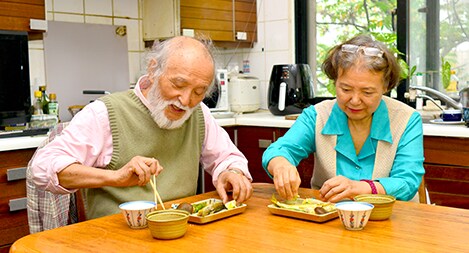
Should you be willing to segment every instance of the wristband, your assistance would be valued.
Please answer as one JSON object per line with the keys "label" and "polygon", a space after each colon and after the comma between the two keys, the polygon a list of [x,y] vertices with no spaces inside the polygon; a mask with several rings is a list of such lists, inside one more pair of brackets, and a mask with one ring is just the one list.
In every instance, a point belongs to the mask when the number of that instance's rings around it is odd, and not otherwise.
{"label": "wristband", "polygon": [[374,183],[375,182],[371,180],[370,180],[363,179],[359,181],[363,181],[366,182],[370,185],[371,189],[371,193],[374,194],[378,194],[377,188],[376,187]]}
{"label": "wristband", "polygon": [[240,175],[244,175],[245,174],[240,171],[236,169],[230,168],[227,169],[223,172],[229,172]]}

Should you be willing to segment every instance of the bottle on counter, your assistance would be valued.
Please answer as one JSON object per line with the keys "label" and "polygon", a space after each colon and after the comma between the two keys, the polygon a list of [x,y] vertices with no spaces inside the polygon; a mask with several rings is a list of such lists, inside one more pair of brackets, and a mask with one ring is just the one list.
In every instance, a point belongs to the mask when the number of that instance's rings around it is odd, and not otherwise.
{"label": "bottle on counter", "polygon": [[450,82],[447,89],[448,92],[456,92],[458,91],[458,87],[459,79],[456,75],[456,71],[455,70],[451,70]]}
{"label": "bottle on counter", "polygon": [[52,114],[57,116],[58,118],[59,114],[59,105],[57,99],[56,93],[50,93],[49,95],[49,99],[50,99],[47,105],[48,109],[48,114]]}
{"label": "bottle on counter", "polygon": [[[419,96],[422,92],[419,90],[417,90],[416,107],[417,110],[422,110],[423,108],[423,98]],[[415,79],[415,85],[418,86],[423,86],[423,74],[419,72],[419,73],[416,74]]]}
{"label": "bottle on counter", "polygon": [[33,105],[34,108],[33,115],[42,115],[44,114],[43,110],[42,97],[42,92],[40,90],[36,90],[34,93],[34,97],[35,97]]}
{"label": "bottle on counter", "polygon": [[46,92],[46,87],[45,85],[43,86],[39,86],[39,90],[41,91],[42,95],[42,106],[43,112],[44,114],[48,114],[48,108],[49,98]]}

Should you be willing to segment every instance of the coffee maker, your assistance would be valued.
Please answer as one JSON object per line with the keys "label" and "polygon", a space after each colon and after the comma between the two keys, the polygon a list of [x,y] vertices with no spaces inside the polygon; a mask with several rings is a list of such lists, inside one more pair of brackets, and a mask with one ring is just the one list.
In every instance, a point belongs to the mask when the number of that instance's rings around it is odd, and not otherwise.
{"label": "coffee maker", "polygon": [[284,115],[301,113],[303,109],[309,106],[313,103],[314,95],[314,89],[311,70],[309,64],[283,64],[273,66],[269,84],[268,97],[268,107],[271,113],[275,115]]}

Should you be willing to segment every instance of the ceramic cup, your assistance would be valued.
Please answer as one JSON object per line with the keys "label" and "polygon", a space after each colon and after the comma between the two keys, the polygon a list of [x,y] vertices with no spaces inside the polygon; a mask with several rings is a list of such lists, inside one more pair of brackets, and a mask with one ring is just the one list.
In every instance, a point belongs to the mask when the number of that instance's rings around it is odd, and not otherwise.
{"label": "ceramic cup", "polygon": [[146,215],[152,211],[156,210],[156,206],[155,202],[149,201],[132,201],[130,202],[126,202],[119,205],[119,209],[120,209],[129,227],[135,229],[139,229],[146,228],[147,224]]}
{"label": "ceramic cup", "polygon": [[340,202],[335,205],[342,223],[347,230],[362,230],[366,225],[370,217],[372,211],[374,207],[374,205],[365,202],[349,201],[343,201],[345,202]]}
{"label": "ceramic cup", "polygon": [[461,121],[462,117],[462,111],[460,110],[444,110],[441,115],[441,117],[443,120],[444,121]]}

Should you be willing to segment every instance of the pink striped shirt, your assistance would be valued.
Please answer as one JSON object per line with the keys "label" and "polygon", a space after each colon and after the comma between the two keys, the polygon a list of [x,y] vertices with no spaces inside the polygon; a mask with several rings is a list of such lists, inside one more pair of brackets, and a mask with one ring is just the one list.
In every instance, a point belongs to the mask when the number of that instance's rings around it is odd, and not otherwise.
{"label": "pink striped shirt", "polygon": [[[58,136],[44,148],[38,150],[32,163],[32,172],[34,176],[34,182],[40,189],[44,189],[55,193],[61,193],[63,194],[75,192],[78,189],[66,189],[59,184],[57,173],[73,163],[77,162],[87,166],[99,168],[105,168],[111,159],[113,150],[112,141],[112,137],[107,110],[103,102],[96,101],[87,105],[84,109],[74,116],[69,125],[63,130],[62,134]],[[201,161],[202,165],[208,173],[212,175],[212,181],[215,186],[219,174],[223,171],[230,167],[239,168],[252,182],[252,178],[248,170],[247,161],[245,157],[232,142],[224,129],[219,126],[211,114],[207,106],[201,103],[205,122],[205,138],[202,150]],[[143,95],[140,88],[140,79],[134,90],[136,95],[140,98],[145,105],[149,108],[149,103]]]}

